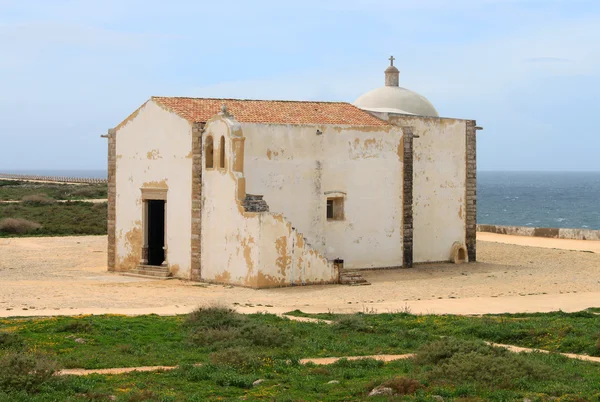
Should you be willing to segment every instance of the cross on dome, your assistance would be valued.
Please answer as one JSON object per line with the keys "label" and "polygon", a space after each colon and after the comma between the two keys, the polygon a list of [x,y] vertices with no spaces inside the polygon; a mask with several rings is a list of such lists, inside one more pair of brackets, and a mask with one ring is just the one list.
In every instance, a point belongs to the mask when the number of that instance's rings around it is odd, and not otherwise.
{"label": "cross on dome", "polygon": [[390,61],[390,66],[391,66],[395,65],[393,63],[395,59],[393,55],[392,56],[391,55],[389,59]]}

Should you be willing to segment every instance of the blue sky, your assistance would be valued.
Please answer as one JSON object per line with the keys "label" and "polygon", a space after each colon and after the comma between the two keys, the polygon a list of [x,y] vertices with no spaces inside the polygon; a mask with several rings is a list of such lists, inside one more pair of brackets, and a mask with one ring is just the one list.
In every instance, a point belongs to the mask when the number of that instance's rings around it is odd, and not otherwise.
{"label": "blue sky", "polygon": [[106,141],[99,136],[116,125],[152,95],[272,99],[353,101],[361,94],[383,84],[383,72],[392,53],[400,70],[400,85],[424,94],[443,116],[475,119],[485,130],[478,133],[478,165],[481,170],[600,170],[600,133],[596,119],[600,89],[600,0],[369,0],[304,0],[300,2],[230,0],[225,2],[181,0],[0,0],[0,169],[106,169]]}

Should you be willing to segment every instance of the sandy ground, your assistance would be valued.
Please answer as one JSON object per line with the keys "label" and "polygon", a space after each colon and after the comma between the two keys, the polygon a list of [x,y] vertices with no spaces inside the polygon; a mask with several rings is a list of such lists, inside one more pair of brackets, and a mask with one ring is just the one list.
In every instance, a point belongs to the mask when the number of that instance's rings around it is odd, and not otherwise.
{"label": "sandy ground", "polygon": [[555,239],[535,237],[510,235],[500,235],[492,233],[487,233],[481,232],[477,234],[478,240],[496,242],[507,244],[535,247],[549,248],[582,251],[587,251],[596,253],[600,253],[600,241],[586,240]]}
{"label": "sandy ground", "polygon": [[[197,283],[178,280],[159,281],[128,277],[106,272],[106,236],[0,239],[0,317],[15,316],[93,314],[113,313],[118,314],[172,314],[185,313],[202,304],[217,303],[237,306],[240,312],[266,311],[276,313],[298,309],[308,312],[351,312],[355,311],[384,312],[409,310],[414,313],[443,313],[466,314],[563,310],[576,311],[600,305],[600,254],[585,252],[478,241],[478,263],[461,265],[445,264],[420,265],[410,269],[371,271],[364,275],[373,285],[355,287],[334,285],[295,287],[259,290]],[[506,240],[501,234],[486,240]],[[545,245],[545,239],[536,239]]]}

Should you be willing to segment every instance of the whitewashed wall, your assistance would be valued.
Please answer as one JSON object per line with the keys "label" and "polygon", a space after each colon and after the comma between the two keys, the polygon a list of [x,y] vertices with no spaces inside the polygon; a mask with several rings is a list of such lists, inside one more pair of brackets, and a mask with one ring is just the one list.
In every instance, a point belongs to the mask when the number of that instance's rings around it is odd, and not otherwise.
{"label": "whitewashed wall", "polygon": [[[243,124],[245,143],[245,153],[246,191],[250,194],[262,194],[273,212],[279,212],[305,235],[310,245],[329,259],[342,258],[346,268],[369,268],[402,266],[402,163],[401,129],[397,127],[351,127]],[[326,192],[345,193],[345,219],[341,221],[327,221],[326,216]],[[317,129],[323,133],[317,136]]]}
{"label": "whitewashed wall", "polygon": [[413,262],[450,261],[453,242],[465,243],[466,197],[466,120],[443,118],[411,117],[391,117],[393,124],[413,126],[413,134],[420,137],[414,139],[413,218]]}
{"label": "whitewashed wall", "polygon": [[[291,225],[281,214],[265,212],[259,213],[246,212],[240,204],[244,197],[243,186],[246,178],[242,171],[233,171],[237,154],[233,154],[232,137],[241,138],[243,134],[240,125],[232,120],[217,116],[207,123],[203,138],[204,146],[209,138],[213,138],[215,168],[203,170],[201,264],[201,276],[203,280],[222,283],[229,283],[258,288],[316,283],[328,283],[337,281],[337,272],[332,264],[305,243],[302,234]],[[219,169],[220,140],[221,136],[225,136],[226,169]],[[204,153],[203,167],[206,162]]]}
{"label": "whitewashed wall", "polygon": [[143,208],[140,189],[144,187],[167,188],[166,235],[167,259],[171,272],[175,277],[190,278],[191,240],[191,205],[192,137],[191,124],[177,115],[165,110],[152,101],[149,101],[117,128],[116,136],[116,270],[129,270],[135,267],[140,261],[143,242],[142,219]]}

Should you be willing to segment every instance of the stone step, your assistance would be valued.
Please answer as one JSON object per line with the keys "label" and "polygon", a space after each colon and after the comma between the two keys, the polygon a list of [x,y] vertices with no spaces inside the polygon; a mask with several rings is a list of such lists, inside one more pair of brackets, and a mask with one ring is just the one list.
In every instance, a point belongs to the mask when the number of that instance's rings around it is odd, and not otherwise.
{"label": "stone step", "polygon": [[369,285],[371,284],[362,277],[361,271],[357,270],[342,270],[340,273],[340,284],[352,286]]}
{"label": "stone step", "polygon": [[167,273],[169,272],[167,267],[160,266],[146,265],[139,265],[134,269],[149,271],[162,272]]}
{"label": "stone step", "polygon": [[169,280],[174,278],[172,277],[168,277],[154,276],[139,274],[132,272],[124,272],[126,273],[121,273],[122,276],[132,277],[149,279],[154,280]]}
{"label": "stone step", "polygon": [[161,272],[149,270],[139,269],[138,269],[130,271],[133,273],[145,275],[149,276],[164,277],[168,277],[170,273],[166,272]]}

